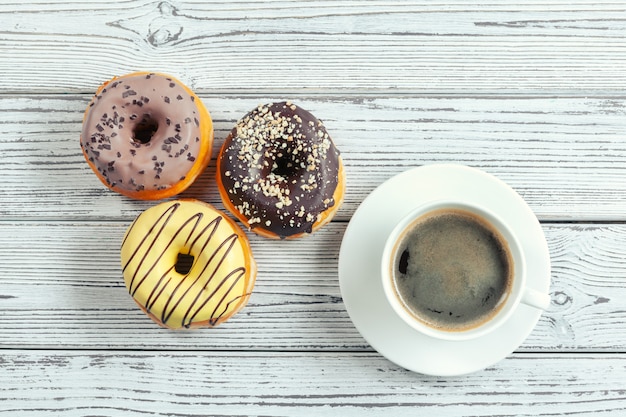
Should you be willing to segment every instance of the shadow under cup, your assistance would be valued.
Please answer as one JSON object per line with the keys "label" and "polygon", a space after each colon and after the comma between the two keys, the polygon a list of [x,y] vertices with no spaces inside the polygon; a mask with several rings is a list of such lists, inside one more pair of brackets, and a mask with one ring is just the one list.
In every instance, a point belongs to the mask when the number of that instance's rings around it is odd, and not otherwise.
{"label": "shadow under cup", "polygon": [[466,340],[482,336],[496,329],[510,317],[521,302],[544,310],[549,304],[549,296],[526,287],[526,270],[523,249],[509,227],[498,217],[487,209],[472,204],[452,201],[437,201],[419,207],[411,212],[398,223],[385,242],[381,265],[383,286],[386,298],[397,315],[410,326],[422,333],[432,337],[448,340]]}

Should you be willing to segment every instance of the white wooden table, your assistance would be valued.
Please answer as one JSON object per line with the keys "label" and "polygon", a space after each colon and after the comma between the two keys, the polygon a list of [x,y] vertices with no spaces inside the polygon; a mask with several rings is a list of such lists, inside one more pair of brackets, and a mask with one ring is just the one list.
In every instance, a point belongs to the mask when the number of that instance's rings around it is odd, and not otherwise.
{"label": "white wooden table", "polygon": [[[52,1],[25,2],[4,0],[0,4],[0,415],[9,416],[395,415],[544,415],[626,416],[626,2],[613,0],[493,1],[483,4],[451,0],[344,2],[223,1],[199,2],[132,0],[116,2]],[[135,216],[155,203],[129,200],[104,188],[84,161],[78,142],[83,111],[101,81],[135,70],[153,70],[174,74],[200,95],[215,121],[214,156],[237,119],[259,103],[291,99],[323,120],[345,159],[348,182],[346,201],[332,223],[311,237],[291,242],[271,241],[249,235],[260,273],[248,307],[219,328],[180,332],[158,328],[137,308],[124,287],[119,264],[119,247],[124,231]],[[472,375],[452,378],[428,377],[399,368],[374,351],[355,329],[342,302],[337,273],[339,247],[347,223],[362,200],[379,184],[410,167],[439,162],[468,164],[498,176],[523,196],[542,222],[552,258],[551,306],[524,344],[505,360]],[[222,208],[214,179],[215,161],[184,196],[199,198]]]}

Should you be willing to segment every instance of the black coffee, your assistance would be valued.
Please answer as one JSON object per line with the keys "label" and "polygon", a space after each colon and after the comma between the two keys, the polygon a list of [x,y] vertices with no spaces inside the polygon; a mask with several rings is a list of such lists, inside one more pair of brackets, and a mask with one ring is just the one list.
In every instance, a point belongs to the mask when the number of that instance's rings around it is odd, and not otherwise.
{"label": "black coffee", "polygon": [[492,317],[499,309],[508,295],[513,275],[513,262],[506,243],[497,231],[485,221],[473,214],[463,210],[442,209],[418,219],[408,227],[397,243],[393,263],[393,278],[397,294],[405,308],[419,320],[433,327],[450,331],[462,331],[478,326]]}

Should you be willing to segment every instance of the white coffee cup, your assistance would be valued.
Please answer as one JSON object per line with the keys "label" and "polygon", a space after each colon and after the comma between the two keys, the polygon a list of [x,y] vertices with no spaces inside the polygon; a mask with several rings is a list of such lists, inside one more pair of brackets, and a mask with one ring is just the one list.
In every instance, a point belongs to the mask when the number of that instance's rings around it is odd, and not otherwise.
{"label": "white coffee cup", "polygon": [[[527,286],[526,266],[523,248],[509,226],[490,210],[470,202],[447,200],[427,203],[414,209],[399,221],[386,240],[381,261],[381,273],[383,289],[388,302],[398,316],[407,324],[416,330],[430,337],[453,341],[473,339],[490,333],[507,321],[521,304],[544,310],[548,308],[550,301],[549,295],[535,290]],[[399,245],[406,233],[428,218],[443,213],[468,214],[489,229],[493,231],[508,254],[507,258],[511,272],[507,280],[507,290],[495,306],[478,322],[461,329],[442,326],[430,323],[428,319],[420,316],[402,300],[394,276],[395,262],[398,258]],[[451,254],[451,262],[455,255]]]}

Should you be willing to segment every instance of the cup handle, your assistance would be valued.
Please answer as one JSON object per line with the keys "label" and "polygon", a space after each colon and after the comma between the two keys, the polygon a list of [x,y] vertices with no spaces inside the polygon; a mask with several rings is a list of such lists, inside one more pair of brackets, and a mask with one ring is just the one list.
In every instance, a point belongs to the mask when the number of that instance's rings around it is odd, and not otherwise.
{"label": "cup handle", "polygon": [[524,304],[543,310],[547,310],[551,302],[549,294],[544,293],[538,291],[531,288],[526,288],[523,296],[521,302]]}

